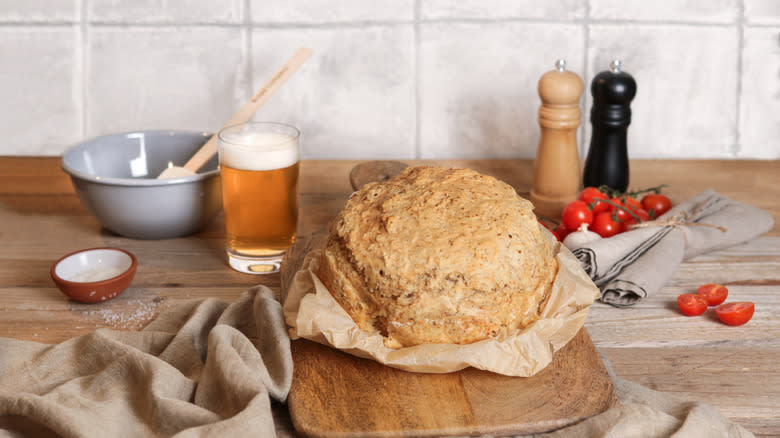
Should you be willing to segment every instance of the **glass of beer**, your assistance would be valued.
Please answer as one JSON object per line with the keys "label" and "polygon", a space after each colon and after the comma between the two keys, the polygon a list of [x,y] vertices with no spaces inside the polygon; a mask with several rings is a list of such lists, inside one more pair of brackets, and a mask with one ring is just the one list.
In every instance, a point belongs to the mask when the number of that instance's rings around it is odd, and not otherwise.
{"label": "glass of beer", "polygon": [[299,166],[299,142],[300,132],[294,127],[280,123],[256,122],[226,127],[218,133],[218,148],[228,260],[232,268],[242,273],[259,274],[278,272],[285,251],[295,242],[298,212],[297,198]]}

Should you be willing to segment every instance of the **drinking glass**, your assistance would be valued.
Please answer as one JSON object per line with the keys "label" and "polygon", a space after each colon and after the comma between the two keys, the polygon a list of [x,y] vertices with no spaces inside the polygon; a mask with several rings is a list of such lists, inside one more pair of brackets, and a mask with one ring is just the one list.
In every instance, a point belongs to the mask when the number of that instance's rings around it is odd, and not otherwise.
{"label": "drinking glass", "polygon": [[298,210],[297,198],[299,167],[299,130],[286,124],[267,122],[251,122],[223,128],[218,135],[218,147],[226,237],[227,253],[230,266],[241,273],[262,274],[278,272],[285,252],[292,244],[296,237]]}

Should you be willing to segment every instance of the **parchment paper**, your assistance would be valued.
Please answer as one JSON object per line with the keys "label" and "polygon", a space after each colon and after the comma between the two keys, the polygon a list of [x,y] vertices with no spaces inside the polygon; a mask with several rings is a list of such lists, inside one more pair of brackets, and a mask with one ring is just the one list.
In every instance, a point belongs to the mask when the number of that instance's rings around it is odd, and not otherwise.
{"label": "parchment paper", "polygon": [[385,347],[380,332],[368,332],[361,330],[315,275],[320,249],[306,255],[302,266],[291,283],[284,305],[284,314],[291,339],[303,338],[334,347],[356,356],[375,360],[388,366],[415,372],[442,373],[457,371],[470,366],[510,376],[531,376],[542,370],[551,362],[553,353],[567,344],[583,326],[590,304],[601,295],[597,288],[568,249],[558,243],[546,230],[544,235],[552,242],[552,249],[559,266],[548,301],[538,321],[518,332],[469,344],[428,344],[396,349]]}

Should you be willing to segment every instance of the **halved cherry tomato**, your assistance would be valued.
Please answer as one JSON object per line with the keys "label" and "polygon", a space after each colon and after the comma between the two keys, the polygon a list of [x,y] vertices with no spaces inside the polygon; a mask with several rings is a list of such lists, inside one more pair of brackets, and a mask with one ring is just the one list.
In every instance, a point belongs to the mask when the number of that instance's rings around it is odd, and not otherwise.
{"label": "halved cherry tomato", "polygon": [[720,304],[724,302],[728,295],[728,290],[725,286],[718,284],[705,284],[698,287],[697,294],[705,297],[708,302],[709,306],[715,306]]}
{"label": "halved cherry tomato", "polygon": [[568,230],[577,230],[583,222],[590,226],[593,220],[593,215],[587,204],[583,201],[579,200],[575,200],[568,204],[564,209],[562,213],[562,221]]}
{"label": "halved cherry tomato", "polygon": [[603,238],[611,237],[621,232],[622,228],[620,224],[616,221],[612,212],[605,212],[597,213],[590,228],[590,230],[598,234]]}
{"label": "halved cherry tomato", "polygon": [[720,305],[715,310],[717,315],[721,321],[730,326],[738,326],[744,324],[750,320],[754,313],[754,302],[733,302]]}
{"label": "halved cherry tomato", "polygon": [[664,195],[660,194],[648,194],[643,197],[641,201],[642,207],[651,214],[652,217],[658,217],[670,210],[672,206],[670,199]]}
{"label": "halved cherry tomato", "polygon": [[594,187],[585,187],[580,194],[578,199],[586,203],[591,209],[594,216],[600,212],[609,210],[611,206],[604,202],[600,201],[609,199],[607,195]]}
{"label": "halved cherry tomato", "polygon": [[685,316],[697,316],[702,314],[708,307],[707,301],[703,296],[695,294],[680,294],[677,299],[677,303],[680,310]]}

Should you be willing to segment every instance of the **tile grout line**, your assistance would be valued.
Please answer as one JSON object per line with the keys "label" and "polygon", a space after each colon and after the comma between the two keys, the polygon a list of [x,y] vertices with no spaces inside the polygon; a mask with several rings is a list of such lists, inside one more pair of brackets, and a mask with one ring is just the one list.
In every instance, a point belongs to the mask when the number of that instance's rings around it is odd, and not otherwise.
{"label": "tile grout line", "polygon": [[585,124],[588,122],[587,101],[587,94],[589,90],[588,83],[589,74],[588,55],[590,47],[590,0],[585,0],[585,12],[583,25],[584,27],[584,39],[583,43],[584,47],[582,58],[583,66],[583,78],[582,113],[580,119],[580,131],[581,135],[579,147],[579,155],[582,161],[586,158],[587,150],[585,135],[586,133],[586,128]]}
{"label": "tile grout line", "polygon": [[[80,126],[73,132],[79,132],[83,138],[90,131],[89,96],[90,54],[91,30],[113,27],[126,27],[155,28],[178,27],[244,29],[243,46],[246,52],[241,74],[244,78],[244,84],[237,89],[252,94],[253,90],[253,31],[255,26],[251,16],[251,0],[244,0],[244,16],[238,23],[153,23],[127,24],[103,22],[91,23],[88,16],[89,0],[77,0],[80,16],[73,20],[47,24],[31,22],[14,23],[0,22],[0,27],[35,26],[72,28],[78,36],[74,44],[75,59],[73,70],[73,101],[79,104],[80,113],[76,118]],[[591,9],[590,0],[584,0],[585,13],[582,19],[568,20],[544,20],[516,18],[496,19],[424,19],[421,12],[423,0],[414,0],[413,20],[376,22],[332,23],[311,24],[301,23],[271,24],[271,28],[305,29],[310,28],[329,28],[344,25],[355,28],[363,28],[371,26],[386,26],[390,27],[412,25],[413,31],[414,118],[413,147],[411,151],[415,159],[421,159],[424,148],[421,142],[421,127],[423,99],[421,60],[421,29],[427,24],[448,23],[453,24],[530,23],[555,23],[582,26],[584,50],[582,54],[584,82],[583,105],[587,102],[585,93],[589,90],[586,82],[591,69],[588,62],[591,45],[591,25],[617,25],[623,22],[606,20],[591,20]],[[738,11],[735,21],[729,24],[719,23],[694,23],[632,20],[624,22],[652,26],[657,25],[675,25],[683,27],[714,27],[722,29],[734,28],[736,35],[736,64],[734,72],[736,77],[735,92],[735,124],[732,132],[734,136],[729,153],[732,158],[739,158],[743,152],[741,119],[745,118],[741,106],[743,87],[746,31],[747,27],[774,28],[774,24],[748,25],[750,20],[746,16],[746,0],[740,0],[737,5]],[[588,152],[588,144],[585,135],[588,113],[584,107],[580,128],[581,136],[578,148],[582,157]]]}
{"label": "tile grout line", "polygon": [[733,158],[738,158],[742,149],[741,140],[741,99],[742,91],[743,69],[742,63],[743,61],[744,39],[745,9],[745,0],[741,0],[739,4],[739,14],[737,18],[737,49],[736,70],[735,123],[735,137],[731,152]]}
{"label": "tile grout line", "polygon": [[[627,25],[704,27],[716,27],[727,28],[733,26],[735,22],[695,21],[678,21],[658,19],[639,20],[622,19],[581,19],[559,20],[543,18],[521,17],[474,18],[462,17],[448,17],[446,18],[417,18],[410,20],[367,20],[320,22],[261,22],[255,23],[268,28],[290,28],[295,29],[318,28],[340,28],[345,27],[352,28],[376,26],[401,26],[413,24],[481,24],[504,23],[555,24],[592,24],[622,26]],[[228,22],[182,22],[168,21],[156,22],[124,21],[107,21],[93,20],[89,24],[96,27],[109,27],[113,26],[128,27],[246,27],[246,20],[234,23]],[[10,21],[0,19],[0,27],[17,27],[24,26],[47,27],[60,27],[78,24],[76,20],[72,21],[66,20],[45,22],[32,20]],[[766,28],[776,28],[779,23],[752,23],[751,27]],[[744,13],[744,6],[740,9]],[[743,21],[741,15],[738,20]]]}
{"label": "tile grout line", "polygon": [[244,7],[245,43],[245,49],[246,53],[244,61],[245,63],[244,70],[245,80],[246,78],[243,100],[244,102],[252,97],[254,92],[253,75],[254,77],[253,64],[253,25],[251,15],[251,0],[244,0]]}
{"label": "tile grout line", "polygon": [[80,93],[81,107],[80,122],[81,126],[80,133],[81,139],[86,138],[88,131],[88,94],[87,90],[88,72],[88,60],[89,54],[87,12],[86,0],[80,0],[80,18],[79,22],[80,46],[80,72],[79,76],[80,86],[79,95]]}
{"label": "tile grout line", "polygon": [[422,106],[421,87],[421,51],[420,47],[421,39],[420,30],[421,0],[415,0],[414,5],[414,85],[415,83],[414,92],[415,112],[414,155],[414,159],[420,160],[422,155],[421,134],[421,110]]}

